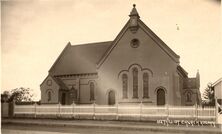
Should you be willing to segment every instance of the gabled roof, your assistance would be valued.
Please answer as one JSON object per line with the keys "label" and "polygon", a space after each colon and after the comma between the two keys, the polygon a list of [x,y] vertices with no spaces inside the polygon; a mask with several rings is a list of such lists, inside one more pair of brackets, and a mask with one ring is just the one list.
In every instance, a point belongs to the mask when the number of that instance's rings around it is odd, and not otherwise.
{"label": "gabled roof", "polygon": [[41,86],[49,77],[53,79],[52,80],[59,86],[59,89],[65,90],[69,89],[68,88],[63,82],[61,79],[50,75],[48,75],[43,81],[40,85]]}
{"label": "gabled roof", "polygon": [[88,44],[74,45],[67,45],[67,46],[60,55],[53,65],[49,71],[50,74],[54,76],[55,75],[75,74],[88,73],[95,73],[96,71],[96,64],[101,57],[108,48],[112,42],[113,41],[108,41],[106,42],[92,43]]}
{"label": "gabled roof", "polygon": [[[50,74],[54,76],[57,75],[80,74],[85,73],[83,74],[92,73],[96,73],[98,68],[102,65],[113,49],[117,44],[121,38],[128,29],[130,25],[130,19],[125,25],[117,36],[114,41],[103,42],[86,44],[78,45],[72,45],[69,42],[62,52],[49,71],[49,75]],[[138,16],[138,26],[161,48],[174,62],[179,63],[179,56],[173,51],[149,28],[139,19],[139,16],[134,4],[134,8],[131,12],[130,17],[133,16]]]}
{"label": "gabled roof", "polygon": [[212,84],[213,87],[219,83],[222,82],[222,78],[219,78],[217,81]]}
{"label": "gabled roof", "polygon": [[198,89],[197,80],[196,78],[185,78],[183,82],[183,89]]}
{"label": "gabled roof", "polygon": [[52,78],[58,85],[60,90],[68,90],[68,88],[65,84],[61,79],[56,77],[52,77]]}
{"label": "gabled roof", "polygon": [[51,71],[54,67],[58,61],[59,60],[60,60],[62,56],[65,52],[65,51],[69,49],[67,48],[71,46],[71,43],[69,41],[68,43],[61,53],[60,54],[59,56],[53,64],[49,71],[50,73]]}
{"label": "gabled roof", "polygon": [[179,65],[178,64],[177,69],[180,73],[180,75],[181,73],[183,77],[187,78],[188,77],[188,73]]}
{"label": "gabled roof", "polygon": [[[138,23],[139,27],[150,37],[151,37],[152,40],[155,41],[158,46],[171,58],[174,62],[179,63],[179,57],[180,59],[179,55],[178,55],[163,42],[150,28],[148,28],[139,18]],[[109,55],[113,49],[117,44],[121,38],[128,29],[129,28],[129,24],[130,20],[129,20],[122,29],[115,39],[112,43],[108,50],[105,53],[103,57],[102,56],[97,65],[98,69],[103,63]]]}

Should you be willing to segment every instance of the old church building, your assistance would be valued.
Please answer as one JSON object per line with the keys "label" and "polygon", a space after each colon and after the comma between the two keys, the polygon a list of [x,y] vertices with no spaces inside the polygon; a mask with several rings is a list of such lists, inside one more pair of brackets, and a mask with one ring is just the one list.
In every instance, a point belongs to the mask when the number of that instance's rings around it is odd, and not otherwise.
{"label": "old church building", "polygon": [[195,78],[189,78],[187,73],[180,65],[179,56],[173,51],[148,27],[140,20],[140,17],[134,5],[132,10],[130,13],[128,21],[113,41],[93,43],[78,45],[73,45],[69,42],[50,69],[47,76],[40,86],[41,92],[41,104],[71,104],[74,102],[77,104],[89,104],[91,103],[111,105],[119,103],[145,103],[149,105],[163,105],[167,104],[172,105],[189,105],[200,104],[200,93],[199,89],[200,85],[200,77],[198,71]]}

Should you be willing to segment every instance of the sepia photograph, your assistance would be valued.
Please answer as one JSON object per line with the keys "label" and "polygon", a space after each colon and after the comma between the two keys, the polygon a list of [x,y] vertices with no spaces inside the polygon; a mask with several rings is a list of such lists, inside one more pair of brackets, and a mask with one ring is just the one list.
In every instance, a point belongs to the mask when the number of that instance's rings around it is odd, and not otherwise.
{"label": "sepia photograph", "polygon": [[0,0],[1,14],[1,70],[0,74],[1,80],[1,134],[7,134],[131,134],[222,134],[222,53],[221,0],[85,0]]}

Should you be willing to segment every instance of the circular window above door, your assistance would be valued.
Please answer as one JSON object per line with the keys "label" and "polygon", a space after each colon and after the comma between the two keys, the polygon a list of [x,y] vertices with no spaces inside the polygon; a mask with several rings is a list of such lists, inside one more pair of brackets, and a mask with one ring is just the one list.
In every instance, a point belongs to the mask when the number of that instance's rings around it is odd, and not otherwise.
{"label": "circular window above door", "polygon": [[52,84],[52,80],[48,80],[47,83],[48,86],[51,86]]}

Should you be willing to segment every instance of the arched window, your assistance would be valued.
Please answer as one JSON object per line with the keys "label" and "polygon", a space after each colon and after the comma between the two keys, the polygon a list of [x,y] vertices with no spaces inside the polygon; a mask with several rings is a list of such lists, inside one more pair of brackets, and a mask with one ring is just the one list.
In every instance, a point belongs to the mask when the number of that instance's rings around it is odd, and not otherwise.
{"label": "arched window", "polygon": [[73,87],[75,86],[72,86],[71,91],[71,95],[73,99],[73,101],[76,101],[77,99],[77,90]]}
{"label": "arched window", "polygon": [[74,101],[78,100],[77,99],[77,90],[75,88],[73,94],[74,94],[73,97]]}
{"label": "arched window", "polygon": [[148,73],[144,73],[143,76],[143,98],[149,98],[149,78]]}
{"label": "arched window", "polygon": [[157,90],[157,105],[165,105],[165,91],[161,88]]}
{"label": "arched window", "polygon": [[138,98],[138,69],[137,68],[133,68],[132,72],[133,74],[133,98]]}
{"label": "arched window", "polygon": [[94,84],[92,81],[90,84],[90,100],[95,100],[94,95],[94,87],[95,89]]}
{"label": "arched window", "polygon": [[52,92],[48,91],[48,101],[51,101],[51,93]]}
{"label": "arched window", "polygon": [[123,74],[122,77],[122,84],[123,94],[123,98],[128,98],[127,91],[128,93],[128,78],[126,74]]}
{"label": "arched window", "polygon": [[188,102],[192,102],[191,97],[192,96],[191,92],[187,92],[186,97],[186,101]]}
{"label": "arched window", "polygon": [[108,96],[108,104],[111,105],[115,105],[115,94],[114,90],[110,90],[112,91],[109,91]]}

